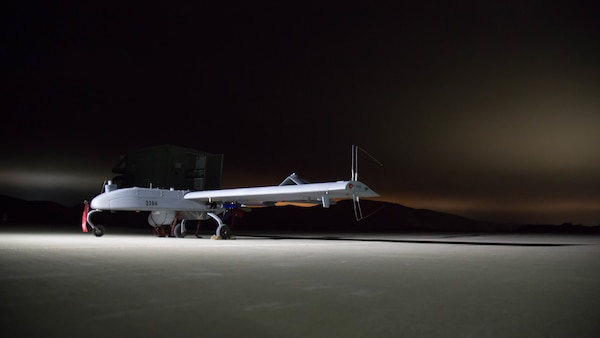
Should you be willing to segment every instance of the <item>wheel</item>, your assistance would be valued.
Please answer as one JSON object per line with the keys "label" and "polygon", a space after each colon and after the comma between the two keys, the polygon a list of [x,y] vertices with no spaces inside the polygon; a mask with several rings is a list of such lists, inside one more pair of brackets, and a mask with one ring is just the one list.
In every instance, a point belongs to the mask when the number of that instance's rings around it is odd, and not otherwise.
{"label": "wheel", "polygon": [[186,235],[185,230],[184,232],[181,222],[174,227],[174,231],[175,237],[180,238],[186,237],[184,236]]}
{"label": "wheel", "polygon": [[231,235],[231,232],[230,227],[224,224],[217,228],[217,236],[221,238],[222,239],[229,239]]}
{"label": "wheel", "polygon": [[97,237],[101,237],[105,232],[105,230],[103,226],[101,225],[95,225],[93,231],[94,235]]}

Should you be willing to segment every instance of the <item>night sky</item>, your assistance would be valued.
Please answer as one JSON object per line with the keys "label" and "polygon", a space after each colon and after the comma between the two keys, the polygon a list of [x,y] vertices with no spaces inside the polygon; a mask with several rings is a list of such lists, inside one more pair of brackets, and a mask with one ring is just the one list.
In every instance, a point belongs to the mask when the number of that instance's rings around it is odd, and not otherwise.
{"label": "night sky", "polygon": [[329,5],[324,2],[283,2],[277,5],[242,4],[181,6],[168,1],[161,5],[98,2],[95,6],[76,2],[34,4],[19,2],[5,5],[3,27],[3,106],[0,151],[0,193],[31,200],[51,200],[71,206],[96,195],[121,154],[139,147],[169,143],[224,155],[223,187],[277,184],[293,171],[314,182],[350,178],[351,144],[359,145],[385,164],[382,168],[363,155],[360,160],[360,179],[382,195],[380,200],[453,213],[482,220],[600,225],[600,12],[573,1],[490,3],[486,1],[399,2],[391,8],[366,4]]}

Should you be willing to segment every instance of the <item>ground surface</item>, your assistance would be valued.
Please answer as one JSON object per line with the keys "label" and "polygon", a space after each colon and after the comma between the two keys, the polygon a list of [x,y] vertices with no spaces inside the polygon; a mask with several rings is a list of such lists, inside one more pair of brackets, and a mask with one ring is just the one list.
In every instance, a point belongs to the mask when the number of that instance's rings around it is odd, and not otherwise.
{"label": "ground surface", "polygon": [[350,235],[238,236],[237,240],[216,241],[205,238],[157,238],[145,233],[109,233],[99,238],[74,231],[0,227],[0,323],[5,337],[119,337],[210,336],[233,337],[387,337],[410,336],[449,337],[517,336],[600,337],[600,238],[596,236],[437,234]]}

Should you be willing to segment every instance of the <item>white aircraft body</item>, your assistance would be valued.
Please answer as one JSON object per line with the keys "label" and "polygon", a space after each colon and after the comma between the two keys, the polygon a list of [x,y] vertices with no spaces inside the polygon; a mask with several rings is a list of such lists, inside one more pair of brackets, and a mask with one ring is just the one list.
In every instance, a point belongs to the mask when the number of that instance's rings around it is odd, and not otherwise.
{"label": "white aircraft body", "polygon": [[148,221],[151,226],[158,227],[165,225],[171,225],[171,232],[177,237],[182,237],[186,235],[185,220],[205,220],[212,217],[218,224],[215,235],[218,238],[230,238],[230,229],[219,216],[232,209],[261,206],[273,206],[278,202],[296,202],[320,204],[326,209],[340,199],[353,199],[355,203],[355,215],[358,221],[363,218],[359,202],[360,198],[380,196],[365,184],[358,181],[355,167],[357,146],[353,146],[353,161],[352,180],[344,181],[317,183],[309,183],[295,174],[289,175],[279,186],[269,186],[197,191],[135,187],[118,189],[109,181],[104,187],[104,192],[94,198],[90,203],[91,211],[86,204],[82,221],[82,230],[87,233],[87,223],[96,236],[102,236],[104,232],[104,226],[92,222],[92,215],[97,212],[108,211],[149,211]]}

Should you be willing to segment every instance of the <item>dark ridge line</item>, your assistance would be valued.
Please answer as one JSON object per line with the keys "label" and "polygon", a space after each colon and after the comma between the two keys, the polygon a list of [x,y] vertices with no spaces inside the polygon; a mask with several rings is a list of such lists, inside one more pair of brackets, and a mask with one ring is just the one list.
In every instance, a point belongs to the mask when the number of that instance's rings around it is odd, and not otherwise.
{"label": "dark ridge line", "polygon": [[573,246],[581,246],[586,244],[548,243],[527,243],[505,242],[494,242],[490,241],[478,242],[460,241],[438,240],[418,240],[396,239],[376,239],[354,238],[350,238],[331,236],[304,237],[302,236],[276,235],[237,234],[235,236],[243,236],[265,238],[276,240],[294,239],[315,240],[338,241],[374,242],[397,243],[435,244],[469,245],[478,246],[510,246],[533,247],[550,247]]}

